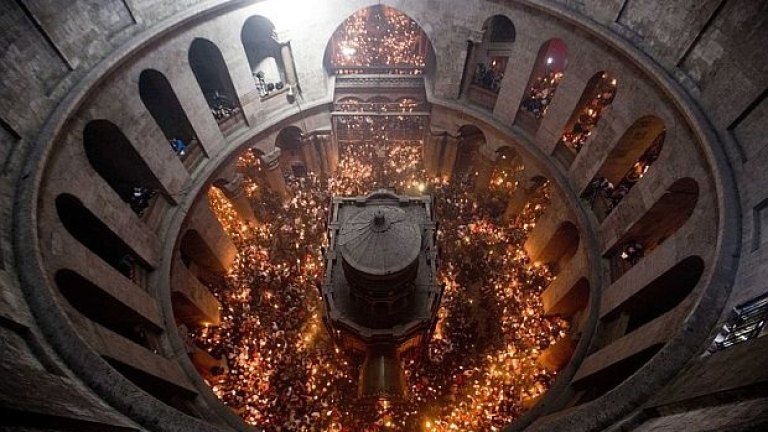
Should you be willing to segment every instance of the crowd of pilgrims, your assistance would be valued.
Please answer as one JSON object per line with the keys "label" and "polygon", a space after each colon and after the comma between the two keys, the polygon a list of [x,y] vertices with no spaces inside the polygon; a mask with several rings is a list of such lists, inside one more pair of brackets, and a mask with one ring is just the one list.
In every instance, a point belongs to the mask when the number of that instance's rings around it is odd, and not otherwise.
{"label": "crowd of pilgrims", "polygon": [[563,76],[563,72],[550,72],[545,76],[538,77],[534,83],[529,88],[526,96],[521,104],[521,108],[531,113],[537,118],[541,118],[545,116],[549,109],[550,104],[558,86]]}
{"label": "crowd of pilgrims", "polygon": [[[240,251],[229,274],[210,278],[208,285],[223,306],[221,326],[193,329],[191,336],[195,344],[221,360],[221,366],[204,374],[215,393],[249,424],[258,425],[266,431],[329,431],[348,432],[449,430],[474,431],[498,430],[518,417],[548,389],[555,375],[536,364],[537,355],[567,333],[567,323],[555,317],[543,317],[540,294],[551,278],[546,267],[531,263],[521,246],[548,202],[546,194],[528,205],[514,221],[500,220],[514,185],[511,181],[493,181],[487,194],[472,194],[474,175],[473,168],[451,182],[426,178],[421,159],[421,146],[413,143],[386,144],[386,163],[381,164],[381,146],[360,143],[341,146],[338,174],[330,180],[311,175],[301,179],[285,174],[292,198],[285,204],[269,191],[257,159],[247,152],[239,161],[258,220],[254,225],[241,222],[224,196],[214,187],[209,192],[210,204]],[[339,351],[330,340],[322,321],[323,307],[318,287],[323,270],[322,255],[326,241],[325,226],[331,195],[364,195],[383,186],[402,194],[433,194],[439,224],[438,245],[442,249],[438,280],[446,285],[434,334],[425,350],[414,350],[402,359],[410,389],[405,401],[364,403],[356,399],[358,371],[363,359]]]}

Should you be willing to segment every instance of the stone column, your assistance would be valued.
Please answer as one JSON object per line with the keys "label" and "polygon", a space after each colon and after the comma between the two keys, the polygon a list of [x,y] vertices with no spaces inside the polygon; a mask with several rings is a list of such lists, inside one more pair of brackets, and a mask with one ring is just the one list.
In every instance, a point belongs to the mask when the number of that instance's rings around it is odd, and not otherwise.
{"label": "stone column", "polygon": [[319,163],[315,144],[317,140],[314,134],[311,133],[306,135],[302,135],[301,144],[301,151],[307,167],[307,170],[317,175],[322,171]]}
{"label": "stone column", "polygon": [[428,177],[433,178],[438,176],[440,151],[442,144],[443,135],[436,135],[430,134],[423,142],[422,155],[425,169]]}
{"label": "stone column", "polygon": [[281,57],[285,70],[286,85],[292,86],[296,86],[298,83],[297,73],[293,59],[292,49],[289,42],[284,42],[280,44],[280,51]]}
{"label": "stone column", "polygon": [[257,221],[255,214],[246,193],[243,188],[243,175],[235,170],[234,167],[229,167],[221,177],[226,183],[221,182],[219,188],[232,204],[235,210],[241,219],[249,223]]}
{"label": "stone column", "polygon": [[505,220],[510,220],[516,217],[523,210],[530,199],[534,197],[541,185],[537,182],[533,181],[531,177],[525,176],[520,179],[517,187],[514,191],[507,205],[503,218]]}
{"label": "stone column", "polygon": [[477,54],[481,46],[481,42],[477,41],[469,40],[467,42],[467,58],[464,71],[464,77],[458,98],[462,98],[466,97],[470,86],[473,80],[475,71],[477,66]]}
{"label": "stone column", "polygon": [[323,139],[328,159],[328,165],[329,175],[333,175],[337,172],[339,160],[339,153],[338,144],[332,131],[329,131],[329,133],[323,136]]}
{"label": "stone column", "polygon": [[481,146],[474,159],[475,172],[477,173],[474,184],[474,189],[475,193],[483,193],[487,192],[494,171],[495,165],[496,154],[490,153],[487,146]]}
{"label": "stone column", "polygon": [[320,133],[316,132],[313,137],[315,149],[319,156],[319,161],[320,169],[321,173],[325,176],[330,176],[330,168],[328,151],[327,146],[328,139],[329,135],[325,133]]}
{"label": "stone column", "polygon": [[281,151],[279,148],[275,148],[274,150],[262,156],[261,159],[264,165],[266,172],[266,179],[270,189],[278,195],[283,202],[287,202],[291,197],[290,191],[287,188],[279,163],[279,158]]}
{"label": "stone column", "polygon": [[447,181],[450,181],[454,173],[454,169],[456,162],[460,140],[456,137],[446,133],[442,142],[441,155],[439,160],[438,175],[442,177]]}

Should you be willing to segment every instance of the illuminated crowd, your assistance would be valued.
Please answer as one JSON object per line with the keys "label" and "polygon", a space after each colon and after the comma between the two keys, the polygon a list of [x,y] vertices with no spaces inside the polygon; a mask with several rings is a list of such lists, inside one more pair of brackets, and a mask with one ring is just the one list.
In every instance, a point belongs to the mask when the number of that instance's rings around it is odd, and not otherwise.
{"label": "illuminated crowd", "polygon": [[[259,222],[252,224],[242,223],[225,197],[213,187],[208,194],[213,208],[240,251],[229,274],[209,280],[209,286],[223,306],[221,326],[194,330],[192,336],[198,346],[224,361],[226,366],[210,373],[209,382],[215,393],[247,422],[271,431],[497,431],[521,415],[547,390],[555,376],[535,363],[539,353],[567,333],[567,324],[559,319],[543,317],[540,293],[551,279],[546,267],[531,263],[521,246],[548,202],[546,195],[528,205],[516,219],[502,222],[501,218],[514,185],[514,174],[498,169],[487,193],[480,196],[471,193],[475,176],[472,169],[450,182],[427,178],[421,159],[421,146],[417,143],[355,144],[341,146],[338,174],[331,179],[285,176],[292,198],[284,205],[269,191],[256,158],[248,152],[239,162]],[[323,306],[318,289],[321,272],[327,210],[331,195],[362,195],[382,186],[403,194],[433,194],[440,223],[438,241],[441,251],[439,280],[446,285],[433,338],[424,353],[414,351],[403,359],[409,386],[409,396],[404,402],[371,406],[356,401],[359,360],[335,349],[322,323]]]}
{"label": "illuminated crowd", "polygon": [[560,141],[577,152],[582,148],[596,126],[603,112],[612,102],[616,94],[616,90],[617,80],[609,77],[607,73],[603,73],[596,82],[594,91],[595,95],[581,107],[575,118],[570,130],[566,130],[561,137]]}
{"label": "illuminated crowd", "polygon": [[375,73],[420,74],[425,65],[427,39],[418,24],[406,15],[392,8],[385,6],[377,6],[361,10],[348,18],[333,35],[331,62],[338,72],[344,74],[369,73],[373,69]]}
{"label": "illuminated crowd", "polygon": [[552,100],[559,84],[563,76],[563,72],[557,72],[551,71],[545,76],[539,76],[529,88],[526,96],[521,104],[521,108],[531,113],[537,118],[542,118],[547,114]]}

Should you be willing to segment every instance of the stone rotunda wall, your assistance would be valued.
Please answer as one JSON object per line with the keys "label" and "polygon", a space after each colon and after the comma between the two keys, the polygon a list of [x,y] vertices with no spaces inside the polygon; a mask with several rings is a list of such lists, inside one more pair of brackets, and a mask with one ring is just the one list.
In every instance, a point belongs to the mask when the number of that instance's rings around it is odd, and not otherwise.
{"label": "stone rotunda wall", "polygon": [[[764,386],[768,372],[758,367],[768,348],[768,338],[757,338],[708,356],[702,356],[732,308],[767,292],[768,195],[763,174],[768,167],[766,114],[768,9],[763,2],[681,0],[672,7],[635,0],[537,1],[396,1],[389,3],[419,22],[435,49],[435,72],[426,77],[432,131],[456,136],[469,124],[486,136],[480,153],[491,162],[503,147],[512,147],[524,160],[526,179],[545,177],[555,185],[552,202],[525,244],[531,259],[557,266],[557,278],[544,292],[545,309],[579,323],[578,347],[545,398],[508,430],[652,430],[664,427],[702,431],[713,417],[722,428],[765,422]],[[209,183],[234,180],[225,165],[248,147],[270,155],[281,130],[293,125],[306,132],[329,129],[334,80],[321,66],[329,36],[346,17],[375,1],[330,0],[313,7],[288,7],[277,1],[108,1],[96,7],[78,0],[65,7],[49,2],[19,0],[2,3],[0,82],[0,212],[0,356],[6,384],[0,392],[0,425],[28,430],[249,430],[214,397],[187,357],[170,305],[180,279],[195,292],[187,298],[205,299],[211,295],[178,264],[186,256],[209,268],[227,268],[234,256],[234,247],[200,197]],[[481,43],[483,23],[496,14],[508,17],[516,28],[504,77],[493,109],[472,103],[461,92],[469,41]],[[295,67],[296,100],[283,93],[261,99],[240,40],[243,24],[254,14],[268,18]],[[628,134],[637,121],[652,118],[664,125],[664,144],[655,164],[606,218],[599,217],[581,197],[594,177],[619,170],[641,152],[642,133]],[[582,150],[568,166],[555,157],[557,143],[590,78],[604,70],[617,79],[617,94]],[[174,152],[140,92],[142,71],[155,70],[164,76],[197,138],[193,153],[182,160]],[[556,37],[568,47],[568,62],[546,117],[530,123],[518,114],[540,46]],[[190,47],[203,45],[218,50],[240,110],[230,123],[217,124],[190,64]],[[157,193],[143,215],[132,210],[116,181],[137,172]],[[616,272],[615,257],[626,241],[639,238],[655,246],[634,267]],[[121,154],[119,165],[106,165],[104,145]],[[120,265],[126,256],[136,265],[129,276]],[[573,250],[562,247],[561,238],[573,239]],[[195,312],[211,318],[216,308]]]}

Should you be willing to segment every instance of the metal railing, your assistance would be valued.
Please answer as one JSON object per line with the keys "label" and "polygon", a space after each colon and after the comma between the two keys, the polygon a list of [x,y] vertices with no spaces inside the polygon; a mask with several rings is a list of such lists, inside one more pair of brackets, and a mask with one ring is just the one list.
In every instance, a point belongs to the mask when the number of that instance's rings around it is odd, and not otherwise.
{"label": "metal railing", "polygon": [[755,299],[740,305],[734,308],[727,322],[724,324],[708,350],[710,352],[715,352],[727,348],[731,346],[758,337],[763,329],[768,318],[768,293]]}

